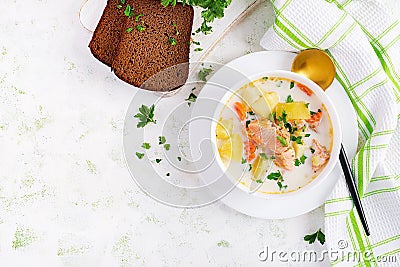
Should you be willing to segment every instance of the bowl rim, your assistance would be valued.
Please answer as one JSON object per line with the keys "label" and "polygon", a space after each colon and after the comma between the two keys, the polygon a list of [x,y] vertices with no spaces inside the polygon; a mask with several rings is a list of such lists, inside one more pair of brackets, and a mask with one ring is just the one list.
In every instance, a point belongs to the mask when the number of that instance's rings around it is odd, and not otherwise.
{"label": "bowl rim", "polygon": [[[217,154],[215,158],[217,163],[223,172],[226,174],[226,169],[219,155],[215,133],[217,122],[220,114],[225,105],[225,102],[239,89],[243,86],[251,82],[266,76],[290,79],[294,81],[305,85],[311,89],[318,97],[325,106],[331,120],[333,133],[333,143],[330,158],[323,170],[313,179],[301,188],[291,192],[273,193],[269,193],[253,192],[252,194],[258,197],[267,199],[276,198],[283,198],[292,197],[310,190],[324,181],[333,170],[338,161],[342,140],[342,130],[338,114],[329,96],[314,82],[308,78],[299,74],[290,71],[282,70],[275,70],[271,71],[265,71],[256,73],[246,77],[238,82],[228,90],[223,96],[220,101],[224,105],[220,105],[214,112],[214,121],[211,126],[211,140],[213,144],[215,153]],[[242,185],[238,180],[235,186],[249,194],[248,186]]]}

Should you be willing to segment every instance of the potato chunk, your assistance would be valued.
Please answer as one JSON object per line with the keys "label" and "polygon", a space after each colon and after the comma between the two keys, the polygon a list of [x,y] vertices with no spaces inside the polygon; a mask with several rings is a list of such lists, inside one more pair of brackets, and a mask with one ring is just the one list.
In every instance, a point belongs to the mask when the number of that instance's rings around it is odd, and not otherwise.
{"label": "potato chunk", "polygon": [[306,102],[293,102],[291,103],[278,103],[276,106],[276,115],[278,118],[283,116],[282,115],[283,111],[285,111],[287,115],[287,120],[293,120],[310,119],[311,117],[310,112],[308,108],[305,103]]}

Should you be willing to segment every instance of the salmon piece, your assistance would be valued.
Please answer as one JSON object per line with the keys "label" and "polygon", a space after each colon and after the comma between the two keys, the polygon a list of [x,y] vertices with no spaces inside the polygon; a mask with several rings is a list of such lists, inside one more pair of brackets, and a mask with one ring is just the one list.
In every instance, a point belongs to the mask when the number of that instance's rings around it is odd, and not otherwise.
{"label": "salmon piece", "polygon": [[328,161],[330,157],[330,153],[328,151],[326,147],[321,144],[315,139],[313,139],[312,142],[312,148],[316,151],[313,153],[312,160],[312,170],[315,172],[319,171]]}
{"label": "salmon piece", "polygon": [[248,139],[254,142],[257,146],[266,148],[272,151],[274,151],[276,136],[276,129],[269,120],[253,120],[255,121],[251,121],[248,125],[247,130]]}
{"label": "salmon piece", "polygon": [[253,141],[248,141],[245,146],[246,156],[247,154],[247,160],[248,162],[252,161],[255,157],[256,146]]}
{"label": "salmon piece", "polygon": [[321,110],[317,110],[319,111],[314,114],[310,116],[312,117],[308,120],[306,120],[309,125],[310,128],[316,132],[317,127],[319,126],[322,118],[322,112]]}
{"label": "salmon piece", "polygon": [[275,148],[275,158],[274,162],[277,167],[283,168],[287,170],[291,170],[294,168],[295,152],[292,144],[290,141],[290,134],[286,128],[277,126],[276,135],[282,137],[286,142],[286,146],[277,138],[276,137]]}
{"label": "salmon piece", "polygon": [[301,131],[306,124],[306,121],[303,119],[299,120],[295,120],[289,121],[288,122],[292,127],[293,128],[297,128],[298,131]]}

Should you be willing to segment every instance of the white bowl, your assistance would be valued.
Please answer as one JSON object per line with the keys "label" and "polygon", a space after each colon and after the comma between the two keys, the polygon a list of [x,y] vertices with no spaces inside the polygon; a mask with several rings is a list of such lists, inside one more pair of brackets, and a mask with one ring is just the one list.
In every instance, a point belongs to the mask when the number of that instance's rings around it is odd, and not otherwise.
{"label": "white bowl", "polygon": [[[221,105],[216,109],[213,117],[214,121],[211,127],[210,136],[213,146],[213,150],[216,154],[215,158],[221,173],[226,172],[226,168],[219,155],[217,145],[216,134],[215,136],[217,122],[222,109],[230,97],[239,89],[250,81],[253,81],[266,76],[269,77],[277,77],[289,79],[302,84],[310,88],[317,96],[325,106],[331,120],[333,133],[333,144],[330,159],[322,171],[310,182],[299,189],[294,191],[270,194],[268,193],[254,192],[253,195],[264,198],[280,198],[292,196],[299,194],[303,191],[308,191],[317,186],[325,180],[332,171],[338,160],[340,150],[342,141],[342,134],[340,121],[336,110],[330,99],[327,95],[316,83],[305,77],[289,71],[278,70],[280,71],[270,71],[264,72],[248,77],[237,83],[229,89],[221,99]],[[238,182],[236,186],[248,193],[250,188]]]}

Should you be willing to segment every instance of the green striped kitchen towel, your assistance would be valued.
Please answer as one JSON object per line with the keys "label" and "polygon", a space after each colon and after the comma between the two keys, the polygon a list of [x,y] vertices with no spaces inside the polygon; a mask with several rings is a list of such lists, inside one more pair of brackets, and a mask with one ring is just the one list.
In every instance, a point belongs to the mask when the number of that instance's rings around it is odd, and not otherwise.
{"label": "green striped kitchen towel", "polygon": [[329,249],[340,252],[336,255],[330,254],[331,264],[337,266],[400,266],[400,187],[399,183],[400,165],[400,129],[396,128],[399,117],[400,87],[400,27],[399,22],[391,18],[391,14],[384,5],[374,0],[271,0],[276,16],[275,22],[261,40],[261,47],[270,50],[278,50],[297,51],[309,48],[325,49],[332,57],[337,69],[337,79],[345,89],[356,111],[359,129],[359,149],[351,163],[371,231],[371,237],[366,236],[350,198],[343,175],[339,180],[333,192],[325,204],[325,230]]}

